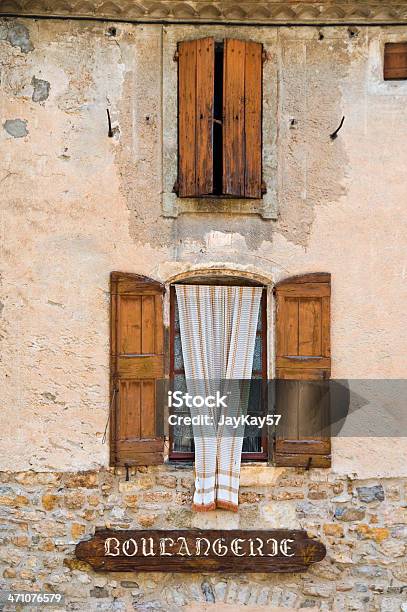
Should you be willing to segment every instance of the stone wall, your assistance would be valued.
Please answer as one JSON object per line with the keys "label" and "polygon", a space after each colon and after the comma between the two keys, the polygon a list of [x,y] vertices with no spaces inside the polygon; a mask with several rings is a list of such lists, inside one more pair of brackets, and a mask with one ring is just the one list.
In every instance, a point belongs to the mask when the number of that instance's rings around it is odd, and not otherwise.
{"label": "stone wall", "polygon": [[[357,610],[392,612],[407,611],[407,479],[388,479],[364,481],[332,476],[325,470],[280,469],[274,472],[259,466],[243,466],[239,514],[221,511],[205,514],[191,512],[192,472],[190,467],[162,467],[132,469],[128,483],[123,472],[110,470],[77,473],[3,472],[0,490],[1,522],[1,587],[28,591],[43,590],[62,593],[66,596],[65,609],[83,611],[104,610],[177,610],[194,602],[227,603],[236,605],[279,606],[285,609],[312,608],[328,611]],[[249,529],[260,525],[264,528],[288,527],[302,528],[324,541],[328,550],[327,558],[302,574],[256,574],[252,575],[143,573],[96,573],[85,563],[74,557],[75,543],[93,534],[95,526],[119,529],[142,528],[236,528]]]}

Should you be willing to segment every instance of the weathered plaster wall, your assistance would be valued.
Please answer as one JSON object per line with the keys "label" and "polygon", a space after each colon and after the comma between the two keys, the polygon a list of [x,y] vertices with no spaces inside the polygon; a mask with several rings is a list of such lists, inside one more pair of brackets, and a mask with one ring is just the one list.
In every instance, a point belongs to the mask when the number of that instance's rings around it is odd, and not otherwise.
{"label": "weathered plaster wall", "polygon": [[[111,270],[139,272],[165,281],[189,269],[221,266],[258,273],[272,281],[305,271],[331,271],[333,279],[332,317],[333,375],[337,377],[404,377],[406,372],[405,307],[407,292],[405,284],[407,83],[383,83],[380,76],[383,41],[407,38],[407,28],[280,28],[268,33],[270,61],[275,63],[276,99],[264,101],[277,107],[274,119],[264,126],[275,146],[271,154],[279,211],[278,221],[262,220],[259,215],[195,212],[173,219],[162,217],[163,168],[171,167],[162,133],[167,57],[161,58],[168,41],[208,34],[208,27],[115,24],[21,19],[0,22],[1,103],[0,148],[3,221],[2,333],[5,383],[3,389],[2,468],[13,470],[89,470],[107,464],[108,451],[101,443],[108,411],[108,277]],[[407,446],[401,441],[335,439],[333,469],[339,473],[356,473],[361,477],[407,475]],[[262,29],[215,27],[216,37],[259,35]],[[338,138],[332,142],[328,135],[338,126],[342,114],[347,118]],[[114,136],[107,138],[107,107],[112,115]]]}

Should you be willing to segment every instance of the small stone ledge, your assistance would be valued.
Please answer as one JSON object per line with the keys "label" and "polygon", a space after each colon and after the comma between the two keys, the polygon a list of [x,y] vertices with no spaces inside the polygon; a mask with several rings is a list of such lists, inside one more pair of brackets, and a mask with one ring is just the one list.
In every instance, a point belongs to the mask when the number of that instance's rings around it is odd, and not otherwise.
{"label": "small stone ledge", "polygon": [[240,479],[240,487],[268,486],[275,485],[278,480],[286,470],[286,468],[282,468],[265,465],[258,465],[253,464],[249,465],[242,465]]}

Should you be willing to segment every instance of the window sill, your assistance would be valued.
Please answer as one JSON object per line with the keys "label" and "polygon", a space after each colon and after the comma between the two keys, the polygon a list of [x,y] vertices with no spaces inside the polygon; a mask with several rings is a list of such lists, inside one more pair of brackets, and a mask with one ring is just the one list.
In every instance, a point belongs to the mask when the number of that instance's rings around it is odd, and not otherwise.
{"label": "window sill", "polygon": [[166,192],[163,193],[163,216],[177,218],[180,214],[191,213],[217,213],[250,214],[258,214],[265,219],[277,219],[278,213],[277,201],[275,191],[271,186],[261,200],[259,199],[233,198],[228,197],[180,198],[175,194]]}
{"label": "window sill", "polygon": [[[284,467],[277,467],[261,462],[253,462],[251,463],[246,463],[241,465],[240,480],[240,486],[246,487],[257,486],[265,486],[274,485],[276,481],[282,473],[288,469]],[[169,470],[176,470],[193,471],[193,462],[178,462],[171,460],[173,461],[166,461],[163,467]]]}

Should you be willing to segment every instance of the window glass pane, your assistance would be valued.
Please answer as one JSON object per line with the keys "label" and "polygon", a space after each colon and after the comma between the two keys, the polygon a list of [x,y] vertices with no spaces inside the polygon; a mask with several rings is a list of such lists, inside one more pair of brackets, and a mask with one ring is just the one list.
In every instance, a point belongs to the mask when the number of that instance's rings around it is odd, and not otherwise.
{"label": "window glass pane", "polygon": [[184,369],[184,365],[182,351],[181,338],[179,334],[176,334],[174,338],[174,369],[177,370],[182,370]]}
{"label": "window glass pane", "polygon": [[262,445],[262,441],[260,436],[256,432],[252,431],[248,431],[247,427],[246,430],[242,448],[242,453],[258,453],[263,452]]}
{"label": "window glass pane", "polygon": [[177,300],[175,294],[174,297],[174,304],[175,318],[174,316],[175,322],[175,331],[177,332],[180,328],[179,314]]}
{"label": "window glass pane", "polygon": [[248,404],[248,414],[263,415],[262,390],[262,378],[252,379],[250,386],[250,390]]}
{"label": "window glass pane", "polygon": [[[180,425],[174,425],[172,428],[173,452],[179,452],[183,453],[188,452],[193,452],[194,450],[193,433],[192,426]],[[182,373],[174,376],[172,388],[173,391],[180,391],[185,394],[187,390],[185,377]],[[184,406],[172,408],[173,413],[178,415],[190,415],[190,410]]]}
{"label": "window glass pane", "polygon": [[262,329],[262,303],[261,301],[258,315],[258,319],[257,330],[259,333]]}
{"label": "window glass pane", "polygon": [[[250,387],[248,406],[248,410],[247,414],[258,417],[264,415],[264,406],[262,400],[262,395],[263,391],[261,378],[253,379],[252,380]],[[254,425],[246,425],[245,430],[242,452],[249,453],[258,452],[262,452],[262,431],[257,424]]]}
{"label": "window glass pane", "polygon": [[194,452],[194,443],[193,439],[192,426],[177,425],[173,427],[173,451],[185,453],[186,452]]}
{"label": "window glass pane", "polygon": [[183,374],[178,374],[174,376],[173,381],[172,388],[173,386],[173,391],[180,391],[185,394],[187,390],[186,385],[185,375]]}
{"label": "window glass pane", "polygon": [[253,371],[256,372],[261,372],[262,368],[262,339],[261,335],[257,335],[256,338],[254,350],[253,367]]}

